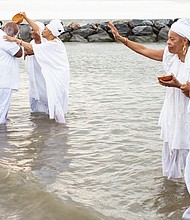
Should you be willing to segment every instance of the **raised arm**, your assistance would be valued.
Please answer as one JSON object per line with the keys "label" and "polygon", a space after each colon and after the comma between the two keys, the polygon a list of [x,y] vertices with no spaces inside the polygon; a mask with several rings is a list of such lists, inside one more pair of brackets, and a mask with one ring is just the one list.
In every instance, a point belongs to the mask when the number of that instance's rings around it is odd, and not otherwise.
{"label": "raised arm", "polygon": [[36,32],[40,34],[40,29],[38,25],[33,21],[29,18],[27,16],[25,12],[20,12],[20,13],[23,17],[28,23],[34,32]]}
{"label": "raised arm", "polygon": [[149,48],[146,47],[138,43],[132,41],[127,38],[120,35],[119,32],[112,22],[109,22],[108,26],[111,30],[115,38],[117,39],[129,48],[137,53],[138,53],[148,58],[159,61],[162,61],[163,56],[164,52],[164,50],[157,50]]}

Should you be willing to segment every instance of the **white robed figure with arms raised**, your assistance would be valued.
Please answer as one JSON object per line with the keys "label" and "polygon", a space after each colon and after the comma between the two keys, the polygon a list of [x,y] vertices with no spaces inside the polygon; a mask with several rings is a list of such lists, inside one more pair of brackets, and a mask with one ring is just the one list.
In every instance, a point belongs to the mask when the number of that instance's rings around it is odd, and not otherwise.
{"label": "white robed figure with arms raised", "polygon": [[[56,121],[63,123],[65,123],[64,115],[66,114],[68,110],[69,88],[69,81],[70,77],[69,70],[69,64],[65,47],[63,43],[60,39],[56,38],[55,37],[54,41],[48,41],[44,43],[38,44],[33,45],[33,50],[36,58],[41,68],[42,73],[44,77],[46,84],[47,97],[48,101],[49,115],[50,119],[55,118]],[[49,34],[50,29],[54,36],[60,35],[56,25],[61,23],[54,20],[48,24],[42,34],[45,39]]]}

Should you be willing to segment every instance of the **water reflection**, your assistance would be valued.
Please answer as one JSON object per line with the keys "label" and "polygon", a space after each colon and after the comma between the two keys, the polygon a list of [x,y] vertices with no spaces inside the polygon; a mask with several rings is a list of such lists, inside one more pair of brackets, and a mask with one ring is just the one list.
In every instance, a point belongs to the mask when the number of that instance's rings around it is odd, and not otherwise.
{"label": "water reflection", "polygon": [[53,183],[57,175],[69,167],[70,160],[67,156],[69,146],[67,142],[68,136],[68,127],[65,125],[56,123],[52,120],[47,120],[46,118],[34,115],[30,117],[33,123],[35,128],[30,136],[31,143],[28,147],[33,151],[33,162],[31,165],[31,169],[34,174],[43,181],[47,184]]}
{"label": "water reflection", "polygon": [[4,150],[4,148],[8,145],[7,134],[7,126],[5,125],[1,125],[0,128],[0,157],[2,157]]}
{"label": "water reflection", "polygon": [[57,196],[52,190],[49,191],[47,186],[55,182],[57,177],[67,169],[70,163],[68,152],[69,146],[67,142],[68,136],[68,127],[57,123],[48,119],[42,114],[30,115],[30,127],[25,127],[22,125],[17,124],[0,128],[0,137],[1,141],[0,146],[0,189],[1,193],[0,204],[1,204],[0,215],[2,220],[14,219],[17,220],[28,219],[32,220],[53,219],[60,220],[64,219],[93,220],[107,219],[108,218],[95,211],[91,208],[89,209],[82,206],[71,201],[64,201]]}
{"label": "water reflection", "polygon": [[159,185],[160,190],[154,198],[153,209],[158,211],[157,212],[158,216],[162,216],[162,219],[173,220],[177,220],[181,219],[183,211],[188,207],[189,207],[190,202],[188,193],[183,179],[175,180],[168,180],[167,178],[163,177],[162,176],[162,180]]}
{"label": "water reflection", "polygon": [[13,172],[20,170],[27,171],[31,171],[34,176],[43,182],[47,184],[52,183],[55,179],[57,174],[62,171],[68,167],[70,161],[67,157],[68,146],[67,142],[67,138],[68,128],[64,125],[58,124],[53,121],[49,120],[42,114],[36,114],[30,116],[30,126],[26,127],[21,125],[22,124],[9,127],[9,126],[2,127],[0,131],[1,144],[0,153],[1,153],[0,164],[5,167],[9,168]]}

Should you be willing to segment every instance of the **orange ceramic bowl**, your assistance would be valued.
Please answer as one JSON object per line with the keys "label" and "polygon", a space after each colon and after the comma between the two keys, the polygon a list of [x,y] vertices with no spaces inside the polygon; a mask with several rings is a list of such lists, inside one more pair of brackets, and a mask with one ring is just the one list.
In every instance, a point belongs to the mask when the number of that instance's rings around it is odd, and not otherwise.
{"label": "orange ceramic bowl", "polygon": [[20,24],[23,20],[23,16],[21,14],[17,14],[12,17],[12,21],[16,23],[16,24]]}
{"label": "orange ceramic bowl", "polygon": [[164,81],[168,81],[172,80],[172,75],[166,75],[164,76],[160,76],[156,77],[158,78],[159,81],[160,79]]}

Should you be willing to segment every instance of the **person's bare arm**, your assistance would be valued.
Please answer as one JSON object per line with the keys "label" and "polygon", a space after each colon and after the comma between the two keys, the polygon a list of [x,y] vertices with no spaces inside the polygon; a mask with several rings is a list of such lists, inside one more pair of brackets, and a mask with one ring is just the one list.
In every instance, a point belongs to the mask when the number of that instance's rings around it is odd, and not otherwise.
{"label": "person's bare arm", "polygon": [[27,16],[25,12],[20,12],[20,13],[23,17],[28,23],[33,30],[33,31],[38,33],[39,32],[40,32],[39,26],[33,21],[29,18]]}
{"label": "person's bare arm", "polygon": [[14,37],[8,36],[3,36],[3,37],[6,41],[18,43],[17,44],[24,47],[28,52],[29,53],[33,53],[33,49],[32,44],[29,43]]}
{"label": "person's bare arm", "polygon": [[120,35],[117,29],[112,22],[109,22],[108,26],[111,30],[115,38],[117,39],[129,48],[137,53],[138,53],[148,58],[159,61],[162,61],[164,52],[164,50],[157,50],[149,48],[146,47],[138,43],[132,41],[127,38]]}

